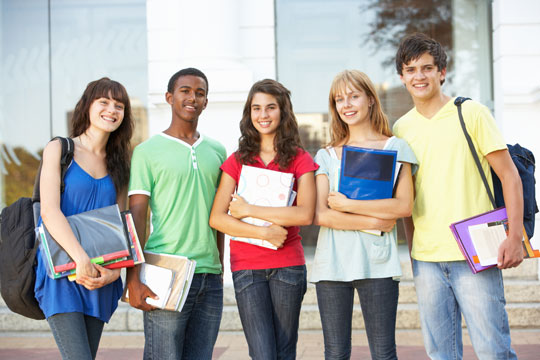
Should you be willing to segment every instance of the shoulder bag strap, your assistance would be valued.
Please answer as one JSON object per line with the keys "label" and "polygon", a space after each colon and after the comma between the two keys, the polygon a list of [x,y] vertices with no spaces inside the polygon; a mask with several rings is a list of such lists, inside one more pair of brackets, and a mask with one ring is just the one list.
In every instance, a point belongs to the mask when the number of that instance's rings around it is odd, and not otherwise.
{"label": "shoulder bag strap", "polygon": [[458,114],[461,126],[469,147],[482,180],[488,194],[489,199],[492,204],[493,208],[496,208],[496,204],[492,193],[490,188],[486,177],[481,165],[479,158],[475,149],[471,138],[467,130],[462,114],[462,110],[461,106],[464,101],[470,100],[470,98],[462,97],[457,97],[454,103],[457,106]]}
{"label": "shoulder bag strap", "polygon": [[[72,139],[68,137],[67,138],[61,137],[54,137],[51,141],[58,139],[60,140],[62,147],[60,162],[61,174],[61,180],[60,193],[63,193],[65,185],[64,182],[64,178],[67,170],[73,158],[74,152],[74,143]],[[40,177],[42,165],[41,161],[36,175],[34,184],[34,188],[32,198],[33,202],[40,202]]]}

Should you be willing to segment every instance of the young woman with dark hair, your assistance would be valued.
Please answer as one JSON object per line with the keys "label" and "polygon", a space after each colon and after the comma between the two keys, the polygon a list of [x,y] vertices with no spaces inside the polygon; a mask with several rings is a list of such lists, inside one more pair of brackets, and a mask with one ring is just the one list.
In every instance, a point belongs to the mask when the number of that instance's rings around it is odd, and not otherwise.
{"label": "young woman with dark hair", "polygon": [[[314,172],[317,168],[311,157],[302,147],[290,98],[290,92],[279,82],[267,79],[255,83],[249,92],[240,124],[241,134],[238,151],[231,155],[221,167],[223,172],[210,217],[210,225],[221,232],[234,236],[267,240],[279,249],[274,250],[237,241],[230,241],[231,265],[236,298],[243,328],[248,343],[250,356],[254,359],[295,359],[300,310],[306,287],[306,271],[304,255],[298,226],[312,224],[315,206],[315,189]],[[293,190],[297,191],[296,199],[292,206],[274,207],[251,205],[234,193],[239,181],[242,165],[246,165],[294,174]],[[256,226],[240,221],[246,217],[254,217],[271,222],[270,226]]]}
{"label": "young woman with dark hair", "polygon": [[37,255],[35,294],[50,326],[63,359],[95,359],[104,323],[109,321],[122,293],[122,282],[120,278],[120,269],[110,270],[94,264],[76,239],[66,219],[68,216],[118,203],[121,210],[125,209],[129,173],[130,143],[133,127],[130,104],[126,89],[119,83],[106,77],[89,83],[75,109],[72,120],[72,136],[75,146],[73,160],[66,171],[64,192],[60,193],[60,167],[61,141],[51,141],[44,149],[40,184],[41,192],[41,219],[51,234],[76,263],[76,281],[72,282],[66,278],[54,279],[48,277],[45,262],[41,255]]}

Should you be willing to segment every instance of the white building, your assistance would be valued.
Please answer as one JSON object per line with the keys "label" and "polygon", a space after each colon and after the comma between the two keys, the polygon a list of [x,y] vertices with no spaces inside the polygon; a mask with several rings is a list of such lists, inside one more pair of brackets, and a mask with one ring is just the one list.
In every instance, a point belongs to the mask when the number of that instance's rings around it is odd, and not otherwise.
{"label": "white building", "polygon": [[204,70],[209,79],[209,103],[198,124],[201,132],[222,142],[230,153],[235,150],[239,133],[238,124],[247,93],[253,82],[265,78],[276,78],[292,91],[294,106],[310,143],[323,142],[327,116],[327,96],[331,80],[338,71],[347,68],[357,68],[367,73],[377,85],[387,113],[393,121],[412,105],[401,84],[391,61],[396,49],[395,43],[409,31],[426,31],[446,45],[450,56],[449,79],[444,90],[451,95],[463,95],[478,99],[493,109],[496,119],[508,143],[519,142],[540,155],[539,128],[540,92],[540,2],[533,0],[468,0],[426,1],[420,8],[384,16],[381,9],[396,8],[397,1],[381,0],[200,0],[196,1],[174,0],[0,0],[0,57],[1,61],[0,144],[4,145],[0,152],[0,204],[9,204],[8,183],[13,177],[8,168],[22,159],[16,149],[21,146],[35,156],[51,136],[67,134],[68,115],[88,82],[102,76],[108,76],[123,83],[132,97],[140,104],[137,125],[151,136],[167,127],[170,120],[170,108],[163,97],[169,77],[179,69],[191,66]]}

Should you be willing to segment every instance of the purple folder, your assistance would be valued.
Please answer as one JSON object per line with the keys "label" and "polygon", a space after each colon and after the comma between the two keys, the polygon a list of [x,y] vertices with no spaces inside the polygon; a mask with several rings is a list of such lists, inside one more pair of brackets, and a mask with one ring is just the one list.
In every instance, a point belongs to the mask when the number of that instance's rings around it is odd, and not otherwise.
{"label": "purple folder", "polygon": [[482,266],[478,259],[477,253],[470,237],[468,227],[472,225],[476,225],[499,221],[507,220],[507,215],[506,208],[503,207],[451,224],[450,228],[469,266],[474,274],[497,265]]}

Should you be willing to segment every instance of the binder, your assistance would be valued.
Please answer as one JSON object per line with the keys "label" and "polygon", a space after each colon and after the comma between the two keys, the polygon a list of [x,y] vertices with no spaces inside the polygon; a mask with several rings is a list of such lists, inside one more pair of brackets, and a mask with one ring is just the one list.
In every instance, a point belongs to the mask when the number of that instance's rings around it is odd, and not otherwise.
{"label": "binder", "polygon": [[[492,267],[496,266],[496,255],[493,257],[497,252],[500,241],[505,240],[508,223],[508,218],[506,208],[502,207],[485,213],[453,223],[450,227],[459,247],[465,258],[472,272],[477,273]],[[540,249],[533,248],[524,228],[522,241],[524,258],[529,258],[540,257]],[[494,232],[502,229],[504,234],[498,236],[498,241]]]}
{"label": "binder", "polygon": [[[344,145],[342,151],[342,155],[338,191],[351,199],[358,200],[373,200],[390,198],[393,196],[394,188],[402,164],[397,162],[397,151],[393,150],[387,150],[366,148]],[[360,230],[366,233],[377,236],[382,236],[382,231],[378,230]]]}
{"label": "binder", "polygon": [[[108,264],[121,260],[126,260],[130,255],[130,251],[121,215],[117,204],[110,206],[85,212],[70,216],[66,218],[75,236],[90,258],[92,262],[99,264]],[[38,229],[40,244],[43,254],[48,265],[47,268],[49,276],[53,278],[57,278],[69,275],[75,271],[76,264],[58,243],[54,239],[47,230],[45,225],[41,224]]]}
{"label": "binder", "polygon": [[[243,165],[242,168],[237,188],[237,194],[250,204],[265,206],[279,207],[292,205],[296,194],[293,190],[294,178],[293,173],[287,173],[266,169]],[[237,237],[231,237],[231,240],[244,242],[274,250],[279,249],[266,240],[261,239]],[[260,219],[250,217],[246,217],[241,221],[258,226],[271,226],[270,222]]]}
{"label": "binder", "polygon": [[176,274],[174,271],[166,268],[146,263],[141,264],[140,277],[141,282],[145,284],[157,295],[159,299],[146,298],[147,303],[163,310],[169,298]]}
{"label": "binder", "polygon": [[[130,251],[130,255],[124,258],[120,258],[99,264],[102,266],[109,269],[114,269],[131,267],[145,262],[145,260],[139,239],[135,227],[131,212],[129,210],[121,212],[121,215],[124,227],[124,232],[126,236],[126,242]],[[67,271],[68,277],[70,281],[75,281],[76,277],[76,268],[71,270]],[[66,272],[62,273],[56,273],[55,276],[60,277],[66,276]]]}
{"label": "binder", "polygon": [[360,200],[372,200],[390,198],[392,197],[397,158],[397,151],[391,150],[382,150],[345,145],[343,147],[338,191],[351,199]]}

